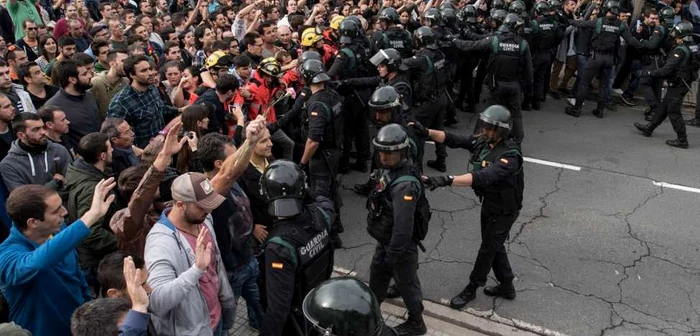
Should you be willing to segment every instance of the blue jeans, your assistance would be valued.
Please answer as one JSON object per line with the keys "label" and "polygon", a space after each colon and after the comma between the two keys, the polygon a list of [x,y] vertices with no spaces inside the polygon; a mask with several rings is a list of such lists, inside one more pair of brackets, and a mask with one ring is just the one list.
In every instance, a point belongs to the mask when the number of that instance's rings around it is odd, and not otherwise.
{"label": "blue jeans", "polygon": [[636,74],[637,71],[642,70],[643,66],[642,61],[636,59],[631,61],[630,68],[631,76],[628,85],[623,94],[627,97],[633,97],[639,88],[640,82],[640,78]]}
{"label": "blue jeans", "polygon": [[224,319],[220,320],[213,332],[213,336],[225,336],[229,333],[228,332],[223,330],[223,320]]}
{"label": "blue jeans", "polygon": [[[589,56],[578,54],[576,56],[577,60],[576,65],[577,63],[576,78],[574,85],[569,93],[569,98],[575,98],[583,75],[586,64],[588,61]],[[590,84],[585,85],[591,85]]]}
{"label": "blue jeans", "polygon": [[242,296],[246,302],[249,326],[256,329],[260,329],[264,314],[260,300],[260,292],[257,282],[260,272],[258,261],[255,257],[248,264],[237,269],[233,273],[229,272],[229,279],[236,301]]}

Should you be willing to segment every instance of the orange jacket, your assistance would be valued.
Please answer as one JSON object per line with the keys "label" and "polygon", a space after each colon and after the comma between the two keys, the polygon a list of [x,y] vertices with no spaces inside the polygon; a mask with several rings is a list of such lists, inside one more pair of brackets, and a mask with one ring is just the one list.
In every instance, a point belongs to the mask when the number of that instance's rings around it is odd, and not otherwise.
{"label": "orange jacket", "polygon": [[252,95],[247,99],[240,95],[240,90],[237,90],[233,103],[242,105],[247,103],[248,109],[248,120],[253,120],[257,118],[258,114],[264,113],[267,108],[271,109],[266,118],[267,123],[273,123],[277,121],[274,106],[268,106],[278,95],[283,94],[285,89],[284,84],[280,83],[279,86],[272,88],[265,86],[264,81],[259,75],[257,71],[246,87]]}

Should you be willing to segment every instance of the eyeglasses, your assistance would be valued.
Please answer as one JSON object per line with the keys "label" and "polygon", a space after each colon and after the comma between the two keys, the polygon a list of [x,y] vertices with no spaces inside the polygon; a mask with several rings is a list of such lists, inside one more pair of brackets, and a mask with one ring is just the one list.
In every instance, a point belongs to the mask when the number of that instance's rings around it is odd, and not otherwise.
{"label": "eyeglasses", "polygon": [[28,27],[24,29],[31,31],[38,30],[38,28],[36,27]]}

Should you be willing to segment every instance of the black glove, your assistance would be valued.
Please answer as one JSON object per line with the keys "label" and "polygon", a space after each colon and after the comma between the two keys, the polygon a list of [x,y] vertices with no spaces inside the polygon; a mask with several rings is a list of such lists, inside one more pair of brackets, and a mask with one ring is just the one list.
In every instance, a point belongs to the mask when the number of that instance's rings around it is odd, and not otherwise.
{"label": "black glove", "polygon": [[454,178],[453,176],[436,176],[432,177],[424,176],[423,175],[422,180],[425,186],[427,187],[432,191],[438,188],[438,187],[442,187],[451,186],[453,182]]}
{"label": "black glove", "polygon": [[414,121],[414,122],[408,124],[414,129],[414,134],[419,137],[428,137],[429,133],[428,129],[419,122],[418,121]]}
{"label": "black glove", "polygon": [[299,163],[298,165],[301,170],[304,171],[308,178],[309,174],[309,164],[307,163]]}

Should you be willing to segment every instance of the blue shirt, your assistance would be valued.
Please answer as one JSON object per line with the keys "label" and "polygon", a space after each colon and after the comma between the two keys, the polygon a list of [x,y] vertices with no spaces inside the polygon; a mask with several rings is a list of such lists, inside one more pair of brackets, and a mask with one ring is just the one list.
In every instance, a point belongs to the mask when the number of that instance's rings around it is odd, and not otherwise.
{"label": "blue shirt", "polygon": [[9,320],[30,331],[35,335],[70,336],[70,319],[75,309],[91,298],[86,282],[78,265],[75,247],[91,232],[80,219],[67,227],[62,226],[61,231],[41,245],[26,238],[14,225],[9,236],[0,246],[0,287],[10,307]]}

